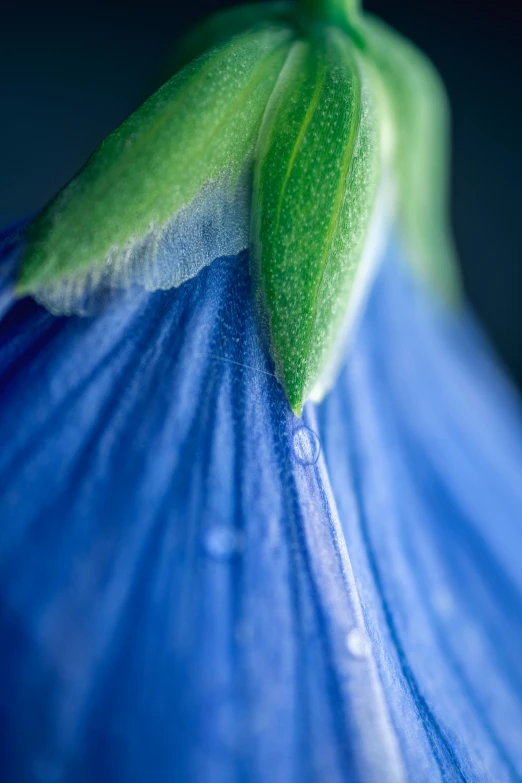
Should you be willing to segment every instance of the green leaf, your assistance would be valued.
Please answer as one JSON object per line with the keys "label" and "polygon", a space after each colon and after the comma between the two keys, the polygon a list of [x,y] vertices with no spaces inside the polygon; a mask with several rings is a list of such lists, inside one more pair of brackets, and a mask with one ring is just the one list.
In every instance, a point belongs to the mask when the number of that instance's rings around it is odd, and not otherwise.
{"label": "green leaf", "polygon": [[297,415],[325,370],[340,333],[367,236],[378,184],[379,154],[378,136],[369,87],[357,53],[347,36],[336,28],[327,28],[312,40],[295,43],[267,108],[258,146],[254,194],[253,236],[255,275],[268,313],[270,341],[278,375]]}
{"label": "green leaf", "polygon": [[[292,32],[282,27],[271,26],[240,36],[205,55],[171,79],[100,145],[80,173],[62,190],[30,228],[17,292],[34,292],[55,311],[68,312],[91,289],[101,284],[109,288],[139,282],[148,288],[166,288],[183,282],[213,260],[213,253],[237,253],[248,243],[248,194],[252,157],[264,111],[291,44]],[[180,249],[187,234],[191,245],[185,259],[172,252],[172,242]],[[205,245],[208,224],[216,224],[218,239],[212,238],[210,249]],[[224,224],[224,210],[234,223],[230,228]]]}
{"label": "green leaf", "polygon": [[437,73],[427,58],[413,45],[377,18],[366,16],[361,30],[365,45],[365,54],[375,66],[383,83],[386,103],[390,110],[394,149],[394,175],[398,190],[400,224],[409,249],[410,258],[421,277],[450,303],[458,303],[460,296],[460,277],[449,224],[448,176],[449,172],[449,112],[444,88]]}

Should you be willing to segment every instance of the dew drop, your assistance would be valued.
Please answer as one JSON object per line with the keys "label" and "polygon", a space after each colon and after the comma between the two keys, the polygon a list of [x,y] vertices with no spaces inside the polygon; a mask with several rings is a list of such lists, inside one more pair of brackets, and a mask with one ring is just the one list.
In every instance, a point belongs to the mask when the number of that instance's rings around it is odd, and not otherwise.
{"label": "dew drop", "polygon": [[454,612],[455,607],[453,597],[450,591],[444,588],[441,588],[434,593],[432,597],[432,601],[435,608],[438,613],[445,618],[449,618]]}
{"label": "dew drop", "polygon": [[241,551],[243,542],[241,532],[231,526],[223,525],[216,525],[206,532],[204,539],[204,547],[208,555],[216,559],[223,560],[229,559]]}
{"label": "dew drop", "polygon": [[353,627],[348,633],[346,639],[346,645],[350,654],[355,658],[361,659],[367,657],[370,651],[370,644],[367,636],[359,627]]}
{"label": "dew drop", "polygon": [[293,432],[293,449],[295,458],[301,465],[312,465],[316,463],[320,454],[320,442],[318,436],[310,429],[306,425],[301,425]]}

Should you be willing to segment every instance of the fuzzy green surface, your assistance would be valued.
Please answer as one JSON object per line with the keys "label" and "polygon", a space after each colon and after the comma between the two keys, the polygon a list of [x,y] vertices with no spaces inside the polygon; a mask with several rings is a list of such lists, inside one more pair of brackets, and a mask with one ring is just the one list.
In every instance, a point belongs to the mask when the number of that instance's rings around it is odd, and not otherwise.
{"label": "fuzzy green surface", "polygon": [[224,9],[206,18],[191,29],[177,44],[166,66],[167,78],[195,59],[213,47],[222,45],[234,36],[242,34],[248,31],[253,31],[267,24],[280,24],[293,26],[294,16],[297,7],[293,2],[273,2],[252,3]]}
{"label": "fuzzy green surface", "polygon": [[271,346],[278,373],[294,410],[298,414],[325,366],[345,316],[351,290],[366,237],[377,188],[379,159],[375,116],[368,88],[357,52],[347,36],[337,28],[325,28],[310,40],[295,43],[267,108],[258,145],[254,194],[253,240],[255,272],[268,313]]}
{"label": "fuzzy green surface", "polygon": [[[142,271],[154,256],[142,239],[151,237],[157,247],[161,233],[186,214],[198,215],[199,199],[241,194],[253,168],[251,259],[257,291],[268,325],[270,345],[278,376],[297,415],[322,377],[341,333],[368,235],[379,182],[391,180],[400,226],[417,274],[451,304],[460,301],[460,280],[447,220],[448,114],[444,90],[432,66],[416,48],[377,19],[361,13],[357,0],[304,0],[300,3],[275,2],[243,6],[221,12],[199,25],[176,52],[176,66],[185,66],[103,142],[77,176],[55,198],[29,228],[17,290],[39,295],[46,286],[54,292],[62,285],[76,297],[111,271],[117,284],[138,276],[128,261],[133,250]],[[202,264],[172,256],[173,268],[196,275]],[[219,211],[205,218],[218,220]]]}
{"label": "fuzzy green surface", "polygon": [[203,56],[172,78],[101,144],[79,174],[57,196],[31,226],[17,290],[22,292],[107,262],[116,252],[144,235],[152,225],[162,226],[183,206],[189,204],[203,185],[226,171],[231,183],[241,172],[246,158],[253,150],[267,102],[288,52],[292,33],[285,28],[268,27],[240,36]]}
{"label": "fuzzy green surface", "polygon": [[448,176],[449,172],[449,112],[444,88],[437,73],[427,58],[413,45],[380,20],[366,15],[362,29],[365,55],[376,68],[383,84],[387,105],[391,110],[394,139],[394,178],[398,192],[399,221],[409,250],[409,257],[418,274],[448,302],[454,304],[460,300],[460,279],[449,224]]}

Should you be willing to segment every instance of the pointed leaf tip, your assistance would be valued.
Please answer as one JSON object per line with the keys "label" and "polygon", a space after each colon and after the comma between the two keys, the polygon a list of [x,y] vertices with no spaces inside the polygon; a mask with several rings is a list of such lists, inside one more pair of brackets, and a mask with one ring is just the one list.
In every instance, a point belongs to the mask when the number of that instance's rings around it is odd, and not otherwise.
{"label": "pointed leaf tip", "polygon": [[313,40],[295,42],[270,100],[260,134],[256,166],[252,244],[254,272],[268,315],[271,347],[278,374],[295,414],[300,416],[304,404],[324,371],[345,319],[354,280],[362,254],[377,190],[379,155],[375,116],[362,64],[347,36],[339,30],[328,28]]}

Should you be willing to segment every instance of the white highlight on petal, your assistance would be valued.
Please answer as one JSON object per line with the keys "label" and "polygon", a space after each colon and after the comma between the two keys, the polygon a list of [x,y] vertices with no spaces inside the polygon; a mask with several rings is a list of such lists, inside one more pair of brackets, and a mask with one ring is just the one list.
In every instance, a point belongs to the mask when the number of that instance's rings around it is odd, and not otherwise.
{"label": "white highlight on petal", "polygon": [[[306,498],[306,505],[302,513],[303,535],[310,560],[310,571],[321,606],[328,607],[329,621],[329,640],[334,670],[340,673],[339,684],[343,693],[341,702],[352,707],[345,714],[347,735],[355,735],[354,747],[357,779],[393,783],[404,783],[405,773],[397,736],[389,712],[385,695],[367,633],[359,592],[324,457],[322,451],[317,461],[318,481],[315,471],[302,470],[295,474],[298,497]],[[318,429],[313,406],[308,406],[306,415],[312,431]],[[346,487],[346,491],[352,495],[351,487]],[[325,516],[323,503],[329,510]],[[358,513],[353,502],[353,513]]]}

